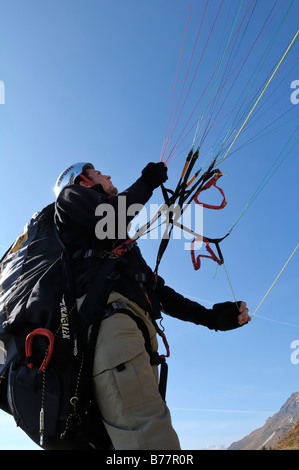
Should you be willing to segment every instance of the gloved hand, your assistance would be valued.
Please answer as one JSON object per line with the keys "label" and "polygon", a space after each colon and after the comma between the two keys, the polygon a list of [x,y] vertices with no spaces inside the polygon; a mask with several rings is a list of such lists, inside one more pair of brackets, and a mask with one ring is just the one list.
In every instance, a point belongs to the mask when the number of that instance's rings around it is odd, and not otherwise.
{"label": "gloved hand", "polygon": [[208,309],[196,302],[184,297],[165,284],[164,280],[159,275],[154,284],[156,292],[159,299],[161,308],[164,313],[181,320],[191,322],[197,325],[202,325],[207,327],[212,330],[218,330],[225,331],[237,328],[247,323],[251,320],[245,302],[237,302],[238,306],[233,302],[227,302],[215,304],[212,309]]}
{"label": "gloved hand", "polygon": [[158,187],[168,179],[167,173],[167,169],[166,165],[162,162],[156,163],[150,162],[142,171],[142,175],[140,179],[148,184],[154,189]]}
{"label": "gloved hand", "polygon": [[228,302],[216,304],[213,306],[213,310],[216,314],[216,319],[217,329],[221,331],[225,331],[235,329],[247,323],[252,319],[248,315],[248,310],[246,307],[246,303],[242,302],[236,302]]}

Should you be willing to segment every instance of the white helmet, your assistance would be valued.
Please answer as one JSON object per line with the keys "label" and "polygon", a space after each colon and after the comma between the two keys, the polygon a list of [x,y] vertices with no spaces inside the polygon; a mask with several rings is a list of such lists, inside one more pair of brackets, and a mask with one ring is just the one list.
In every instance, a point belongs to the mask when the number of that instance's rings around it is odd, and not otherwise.
{"label": "white helmet", "polygon": [[74,184],[75,180],[84,170],[89,169],[94,169],[94,167],[91,163],[85,162],[79,162],[72,165],[62,172],[59,176],[54,187],[54,191],[57,198],[63,188],[68,185],[73,184]]}

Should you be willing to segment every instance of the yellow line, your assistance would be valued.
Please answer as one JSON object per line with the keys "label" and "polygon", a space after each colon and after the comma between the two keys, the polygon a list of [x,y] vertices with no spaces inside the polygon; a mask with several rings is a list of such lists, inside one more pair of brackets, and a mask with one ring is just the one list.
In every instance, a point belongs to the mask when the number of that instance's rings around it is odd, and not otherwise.
{"label": "yellow line", "polygon": [[248,115],[240,129],[237,134],[220,163],[218,166],[221,164],[226,157],[235,142],[243,129],[252,113],[253,112],[264,93],[277,71],[293,44],[297,37],[299,33],[299,30],[298,30],[288,47],[271,76],[261,93],[258,98]]}
{"label": "yellow line", "polygon": [[276,282],[291,259],[292,257],[295,253],[299,246],[299,242],[298,244],[283,267],[278,275],[272,284],[263,298],[251,316],[253,317],[258,309],[261,305],[265,299]]}

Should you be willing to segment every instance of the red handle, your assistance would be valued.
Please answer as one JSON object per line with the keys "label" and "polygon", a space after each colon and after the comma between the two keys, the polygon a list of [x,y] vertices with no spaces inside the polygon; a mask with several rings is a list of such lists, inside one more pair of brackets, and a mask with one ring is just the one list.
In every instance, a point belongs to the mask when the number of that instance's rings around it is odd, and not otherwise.
{"label": "red handle", "polygon": [[[29,334],[27,335],[25,343],[25,351],[26,357],[28,357],[32,356],[32,344],[34,337],[38,335],[47,336],[49,340],[49,348],[46,359],[44,360],[39,369],[41,371],[45,370],[47,367],[51,359],[53,351],[54,345],[54,336],[52,332],[50,330],[42,328],[38,328],[33,331]],[[32,368],[34,364],[30,362],[27,364],[28,368]]]}
{"label": "red handle", "polygon": [[[205,208],[217,210],[222,209],[227,205],[225,195],[222,189],[216,185],[217,180],[222,176],[222,172],[218,171],[217,172],[210,181],[209,181],[198,191],[196,193],[194,197],[194,200],[196,204],[201,204]],[[201,192],[205,190],[211,188],[209,187],[213,186],[219,191],[223,198],[222,203],[218,206],[201,203],[198,201],[198,197]]]}
{"label": "red handle", "polygon": [[[223,264],[223,260],[222,260],[216,256],[216,255],[209,245],[209,243],[205,237],[200,237],[202,238],[195,238],[191,243],[191,257],[194,268],[196,270],[200,269],[201,263],[201,258],[206,258],[211,259],[216,262],[220,265]],[[205,244],[206,249],[209,254],[210,255],[205,255],[203,254],[195,256],[194,249],[195,251],[194,244],[197,241],[203,241]]]}

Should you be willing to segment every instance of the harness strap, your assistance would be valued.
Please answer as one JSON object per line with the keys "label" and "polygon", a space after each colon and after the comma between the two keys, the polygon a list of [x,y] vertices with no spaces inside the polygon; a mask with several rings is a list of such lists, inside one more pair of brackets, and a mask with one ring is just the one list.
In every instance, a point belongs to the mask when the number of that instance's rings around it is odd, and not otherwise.
{"label": "harness strap", "polygon": [[136,242],[136,239],[134,239],[130,238],[122,243],[118,246],[112,250],[112,253],[118,256],[120,256],[126,253],[132,249]]}
{"label": "harness strap", "polygon": [[115,248],[110,252],[106,250],[87,249],[83,249],[77,250],[71,255],[72,259],[76,259],[81,258],[85,259],[88,258],[98,258],[102,259],[108,257],[112,258],[121,256],[131,250],[137,240],[133,239],[128,239]]}
{"label": "harness strap", "polygon": [[126,308],[127,306],[128,305],[124,302],[113,302],[109,304],[108,304],[106,308],[102,319],[107,318],[121,310]]}
{"label": "harness strap", "polygon": [[83,250],[76,250],[72,255],[72,259],[77,259],[81,258],[85,259],[92,258],[104,258],[107,256],[108,252],[104,250],[100,250],[90,249],[85,250],[81,249]]}

